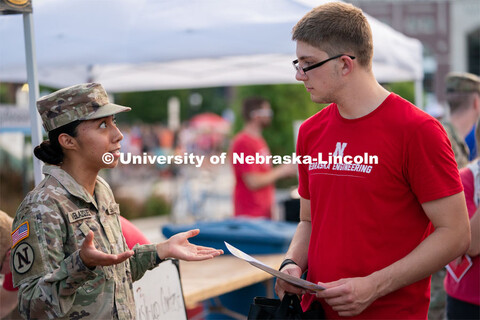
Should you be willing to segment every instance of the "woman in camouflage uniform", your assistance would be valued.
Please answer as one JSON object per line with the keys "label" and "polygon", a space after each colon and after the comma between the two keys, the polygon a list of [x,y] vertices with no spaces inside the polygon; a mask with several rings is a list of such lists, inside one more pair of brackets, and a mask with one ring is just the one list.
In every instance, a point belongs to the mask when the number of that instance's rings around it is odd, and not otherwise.
{"label": "woman in camouflage uniform", "polygon": [[132,282],[141,278],[147,270],[154,268],[164,259],[169,257],[187,260],[204,260],[220,255],[223,251],[210,248],[197,246],[190,243],[187,239],[198,234],[199,230],[193,230],[175,235],[160,244],[138,245],[129,251],[122,234],[118,217],[119,210],[109,186],[97,173],[103,168],[113,168],[117,165],[120,154],[120,142],[123,137],[115,124],[113,115],[131,109],[110,103],[103,87],[98,84],[82,84],[60,90],[38,100],[37,105],[44,126],[50,137],[34,150],[35,155],[47,164],[44,168],[45,179],[24,199],[18,210],[13,224],[11,260],[14,284],[19,287],[19,311],[27,319],[51,318],[78,319],[135,319],[135,305],[133,297]]}

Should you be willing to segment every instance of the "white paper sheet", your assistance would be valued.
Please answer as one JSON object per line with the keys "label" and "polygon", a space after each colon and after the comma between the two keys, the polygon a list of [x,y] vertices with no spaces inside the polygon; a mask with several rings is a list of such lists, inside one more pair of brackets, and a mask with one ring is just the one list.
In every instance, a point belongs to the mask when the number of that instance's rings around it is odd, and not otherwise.
{"label": "white paper sheet", "polygon": [[227,248],[231,253],[233,255],[270,274],[274,276],[290,283],[294,285],[311,291],[316,291],[323,290],[326,288],[319,285],[290,275],[279,271],[272,268],[268,266],[256,259],[238,249],[226,242],[224,242]]}

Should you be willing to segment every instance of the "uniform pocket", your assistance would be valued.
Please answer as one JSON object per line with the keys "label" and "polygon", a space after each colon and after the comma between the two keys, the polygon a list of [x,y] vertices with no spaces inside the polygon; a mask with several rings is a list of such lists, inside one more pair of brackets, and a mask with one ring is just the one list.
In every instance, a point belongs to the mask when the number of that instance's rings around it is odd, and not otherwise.
{"label": "uniform pocket", "polygon": [[97,290],[99,294],[102,291],[106,281],[105,274],[101,271],[100,271],[95,279],[85,282],[81,287],[85,293],[90,294],[91,294]]}
{"label": "uniform pocket", "polygon": [[74,305],[84,306],[90,306],[99,299],[101,295],[105,292],[106,280],[103,273],[97,273],[97,277],[94,279],[86,282],[77,290]]}

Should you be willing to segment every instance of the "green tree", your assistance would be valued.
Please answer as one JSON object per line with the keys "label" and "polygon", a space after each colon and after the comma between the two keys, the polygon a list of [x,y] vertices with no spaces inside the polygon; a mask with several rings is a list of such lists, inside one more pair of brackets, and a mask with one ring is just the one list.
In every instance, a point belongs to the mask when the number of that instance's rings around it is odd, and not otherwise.
{"label": "green tree", "polygon": [[233,104],[237,120],[235,124],[235,132],[239,131],[243,125],[243,120],[241,114],[241,104],[243,99],[252,96],[260,96],[270,101],[274,115],[272,121],[271,126],[264,130],[264,136],[270,148],[273,155],[280,155],[291,154],[294,150],[294,133],[293,124],[295,120],[304,120],[318,112],[323,106],[312,102],[309,95],[305,90],[304,86],[300,84],[284,84],[280,85],[245,86],[237,87]]}
{"label": "green tree", "polygon": [[[226,108],[227,102],[225,96],[227,88],[223,87],[217,87],[215,88],[187,89],[140,92],[135,92],[119,93],[115,95],[115,102],[119,104],[132,107],[132,111],[124,114],[119,114],[117,118],[121,122],[131,122],[140,121],[146,123],[154,123],[159,122],[166,123],[168,119],[168,102],[170,98],[177,97],[180,101],[180,116],[182,121],[188,120],[196,114],[206,112],[213,112],[219,114]],[[201,97],[201,100],[192,104],[191,96],[195,94]]]}
{"label": "green tree", "polygon": [[397,94],[412,103],[415,103],[415,94],[414,83],[412,82],[397,82],[395,83],[391,83],[383,84],[384,87],[388,90]]}

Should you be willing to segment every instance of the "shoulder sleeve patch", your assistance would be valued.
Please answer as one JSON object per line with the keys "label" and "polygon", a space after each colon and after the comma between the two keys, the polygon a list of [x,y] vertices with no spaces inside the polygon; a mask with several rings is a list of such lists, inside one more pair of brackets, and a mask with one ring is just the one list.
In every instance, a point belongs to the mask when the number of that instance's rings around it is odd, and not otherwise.
{"label": "shoulder sleeve patch", "polygon": [[10,261],[11,265],[14,286],[17,287],[32,277],[37,277],[46,273],[48,266],[44,264],[44,259],[43,255],[47,253],[46,247],[40,244],[40,239],[44,239],[44,236],[38,232],[43,232],[43,228],[37,224],[35,220],[28,220],[20,223],[12,234],[12,238],[14,245],[11,251]]}
{"label": "shoulder sleeve patch", "polygon": [[18,245],[16,249],[14,250],[12,255],[13,257],[12,264],[15,271],[19,274],[24,274],[30,270],[35,260],[35,256],[33,248],[27,243],[23,243]]}
{"label": "shoulder sleeve patch", "polygon": [[11,233],[12,239],[12,249],[22,240],[28,237],[30,229],[29,230],[29,225],[28,221],[26,221],[20,225]]}

